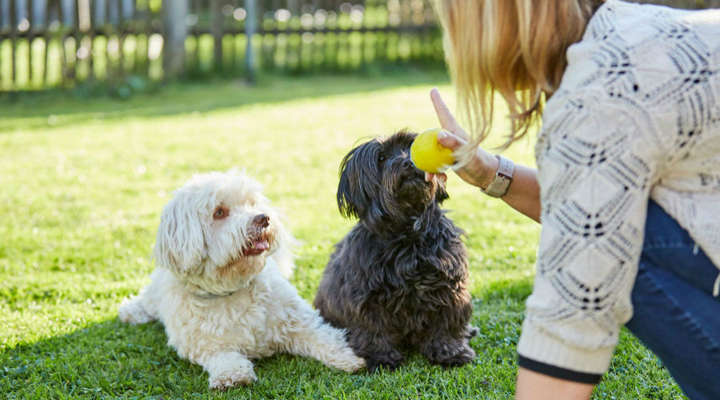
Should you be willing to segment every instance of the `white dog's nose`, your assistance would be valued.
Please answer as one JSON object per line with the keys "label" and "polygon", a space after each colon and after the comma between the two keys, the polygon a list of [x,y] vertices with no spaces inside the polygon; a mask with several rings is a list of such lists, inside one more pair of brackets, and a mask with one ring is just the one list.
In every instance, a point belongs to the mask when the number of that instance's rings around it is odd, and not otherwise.
{"label": "white dog's nose", "polygon": [[252,221],[253,225],[254,225],[261,228],[265,228],[269,226],[269,218],[267,215],[263,214],[258,214],[260,215],[255,216]]}

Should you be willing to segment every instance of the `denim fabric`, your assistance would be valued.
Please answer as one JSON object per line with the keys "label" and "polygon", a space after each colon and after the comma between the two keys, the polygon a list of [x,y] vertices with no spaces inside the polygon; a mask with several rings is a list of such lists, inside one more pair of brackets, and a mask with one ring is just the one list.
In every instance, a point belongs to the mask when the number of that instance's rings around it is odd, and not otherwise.
{"label": "denim fabric", "polygon": [[643,250],[640,261],[638,274],[632,293],[633,317],[625,326],[659,357],[687,396],[693,400],[720,400],[720,307],[720,299],[712,296],[713,286],[720,272],[684,229],[658,205],[651,200],[648,209]]}

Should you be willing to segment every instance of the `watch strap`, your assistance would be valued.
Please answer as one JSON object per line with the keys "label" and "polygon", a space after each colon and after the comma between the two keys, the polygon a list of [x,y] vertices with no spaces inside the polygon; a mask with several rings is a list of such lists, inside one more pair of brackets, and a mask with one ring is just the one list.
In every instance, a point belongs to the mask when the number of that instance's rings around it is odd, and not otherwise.
{"label": "watch strap", "polygon": [[486,189],[482,190],[484,193],[492,197],[503,197],[507,192],[512,181],[514,173],[515,167],[514,163],[510,160],[499,155],[495,155],[499,162],[495,177],[493,181]]}

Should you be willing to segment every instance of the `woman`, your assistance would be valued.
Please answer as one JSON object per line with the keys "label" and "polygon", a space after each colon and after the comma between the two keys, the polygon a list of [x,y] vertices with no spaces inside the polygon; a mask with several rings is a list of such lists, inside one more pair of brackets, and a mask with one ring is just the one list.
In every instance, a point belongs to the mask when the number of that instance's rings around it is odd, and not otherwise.
{"label": "woman", "polygon": [[[542,224],[534,292],[529,298],[518,349],[520,366],[516,393],[517,399],[586,399],[608,366],[622,325],[626,326],[660,357],[685,393],[692,399],[720,399],[720,303],[718,299],[720,255],[720,11],[682,11],[658,6],[633,4],[615,0],[438,0],[438,10],[445,32],[447,58],[458,93],[460,107],[472,127],[470,136],[459,126],[435,90],[430,94],[442,125],[449,133],[440,138],[441,144],[456,151],[458,176]],[[491,130],[494,94],[501,94],[509,109],[513,128],[507,146],[522,136],[542,114],[542,128],[535,147],[538,171],[489,154],[477,146]]]}

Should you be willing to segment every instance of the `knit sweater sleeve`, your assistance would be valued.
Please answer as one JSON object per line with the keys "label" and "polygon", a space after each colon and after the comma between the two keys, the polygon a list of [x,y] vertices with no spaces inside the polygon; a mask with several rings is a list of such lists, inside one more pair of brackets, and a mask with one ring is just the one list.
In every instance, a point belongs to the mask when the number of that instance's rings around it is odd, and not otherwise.
{"label": "knit sweater sleeve", "polygon": [[599,85],[590,85],[574,93],[562,93],[548,103],[544,117],[544,127],[537,144],[536,151],[542,206],[542,227],[533,294],[527,299],[526,316],[518,349],[521,366],[566,379],[594,383],[607,370],[621,327],[632,315],[630,296],[642,247],[649,191],[660,162],[662,151],[654,122],[646,118],[647,113]]}

